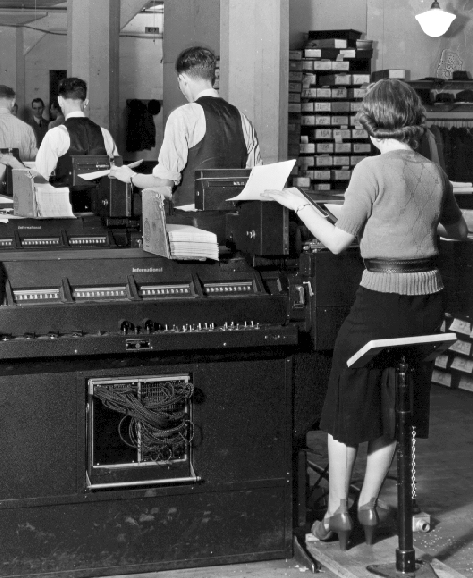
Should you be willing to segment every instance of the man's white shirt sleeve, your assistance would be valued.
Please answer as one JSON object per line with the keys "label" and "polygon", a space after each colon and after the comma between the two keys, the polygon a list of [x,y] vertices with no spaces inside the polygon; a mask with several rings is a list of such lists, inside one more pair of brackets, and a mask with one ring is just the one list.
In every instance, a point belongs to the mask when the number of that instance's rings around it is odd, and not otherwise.
{"label": "man's white shirt sleeve", "polygon": [[58,157],[66,154],[70,146],[70,139],[66,127],[62,125],[47,131],[40,146],[35,162],[36,170],[47,180],[49,180],[51,173],[56,169],[58,162]]}
{"label": "man's white shirt sleeve", "polygon": [[116,144],[110,133],[107,129],[101,127],[102,134],[106,151],[109,158],[112,158],[119,155]]}
{"label": "man's white shirt sleeve", "polygon": [[204,111],[199,104],[191,103],[179,107],[170,114],[166,123],[163,140],[158,159],[158,163],[153,170],[153,176],[161,179],[172,180],[177,186],[181,179],[181,174],[187,164],[188,150],[201,141],[205,133],[206,128]]}

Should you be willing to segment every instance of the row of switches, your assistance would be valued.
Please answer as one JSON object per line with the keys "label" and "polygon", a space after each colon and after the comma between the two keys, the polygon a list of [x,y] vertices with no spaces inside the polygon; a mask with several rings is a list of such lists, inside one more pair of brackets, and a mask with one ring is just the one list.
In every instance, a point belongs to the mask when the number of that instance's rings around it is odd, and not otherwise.
{"label": "row of switches", "polygon": [[144,332],[149,334],[155,331],[181,332],[206,331],[215,331],[213,330],[228,331],[252,329],[259,330],[261,325],[252,321],[242,323],[226,322],[221,326],[217,326],[213,323],[184,324],[181,327],[175,324],[171,325],[167,324],[161,325],[148,320],[143,323],[143,327],[134,324],[128,321],[122,321],[120,325],[120,332],[126,335],[131,333],[138,334]]}

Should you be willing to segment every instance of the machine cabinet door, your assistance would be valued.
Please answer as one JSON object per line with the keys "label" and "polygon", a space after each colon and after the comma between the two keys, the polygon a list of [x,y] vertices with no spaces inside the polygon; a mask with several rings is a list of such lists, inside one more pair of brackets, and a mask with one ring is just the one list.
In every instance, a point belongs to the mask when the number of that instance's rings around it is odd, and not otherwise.
{"label": "machine cabinet door", "polygon": [[76,375],[72,373],[33,373],[31,374],[0,376],[0,453],[2,460],[0,471],[0,500],[9,500],[76,494],[76,466],[78,411],[76,388]]}

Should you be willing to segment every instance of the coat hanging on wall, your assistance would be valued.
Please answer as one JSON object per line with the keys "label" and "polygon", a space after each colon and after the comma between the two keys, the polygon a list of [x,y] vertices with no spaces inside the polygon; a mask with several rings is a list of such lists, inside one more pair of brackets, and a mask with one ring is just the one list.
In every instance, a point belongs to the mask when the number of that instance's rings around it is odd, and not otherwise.
{"label": "coat hanging on wall", "polygon": [[126,101],[126,112],[127,116],[126,127],[126,148],[127,152],[131,152],[140,151],[146,149],[152,149],[156,144],[156,129],[153,117],[159,113],[161,109],[161,102],[155,99],[148,100],[130,99]]}

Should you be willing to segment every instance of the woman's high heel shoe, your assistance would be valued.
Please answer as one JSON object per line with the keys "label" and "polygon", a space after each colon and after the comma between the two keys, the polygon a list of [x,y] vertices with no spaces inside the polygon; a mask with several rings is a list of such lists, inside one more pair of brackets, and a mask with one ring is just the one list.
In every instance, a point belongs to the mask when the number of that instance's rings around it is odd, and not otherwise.
{"label": "woman's high heel shoe", "polygon": [[347,512],[343,511],[332,516],[325,518],[321,521],[316,521],[312,527],[312,534],[320,541],[326,541],[330,540],[334,533],[338,534],[340,548],[342,551],[346,551],[349,536],[353,529],[353,523],[351,518]]}
{"label": "woman's high heel shoe", "polygon": [[377,526],[388,519],[390,515],[390,509],[387,505],[379,503],[377,499],[372,499],[372,500],[358,509],[358,519],[362,526],[364,531],[366,544],[371,545],[373,544],[374,531]]}

